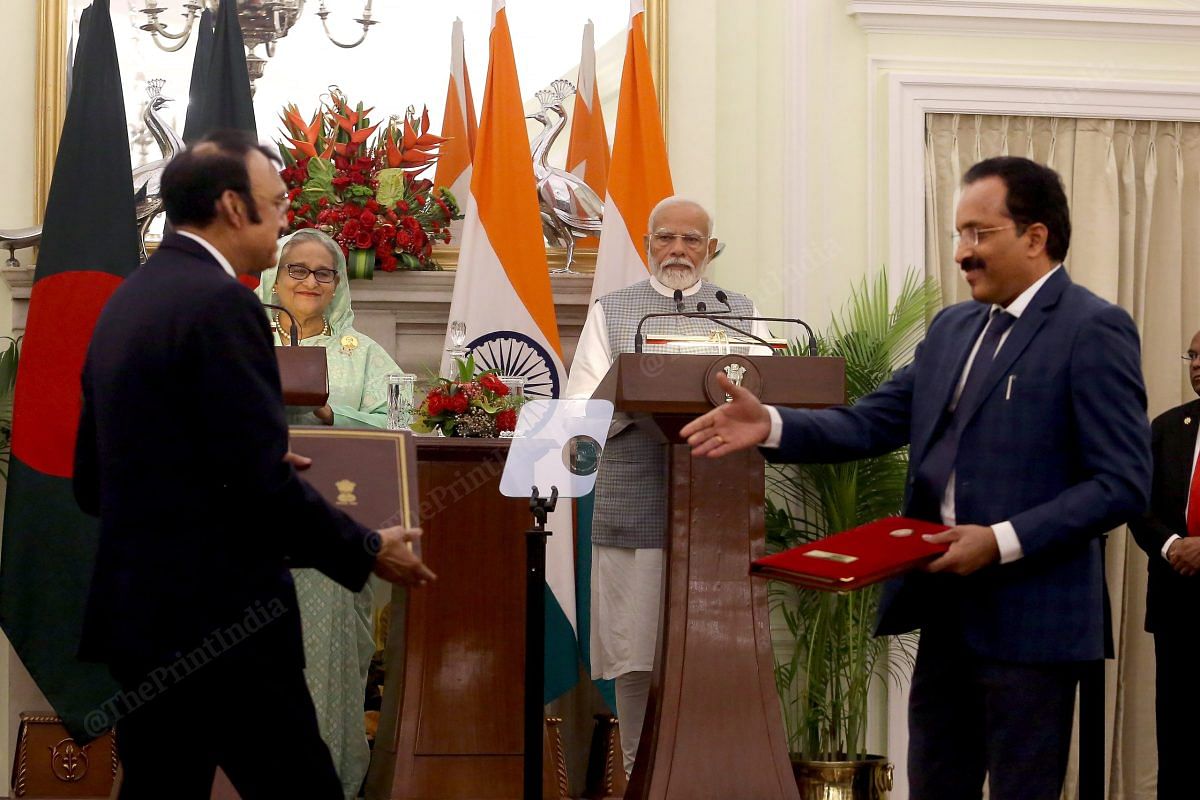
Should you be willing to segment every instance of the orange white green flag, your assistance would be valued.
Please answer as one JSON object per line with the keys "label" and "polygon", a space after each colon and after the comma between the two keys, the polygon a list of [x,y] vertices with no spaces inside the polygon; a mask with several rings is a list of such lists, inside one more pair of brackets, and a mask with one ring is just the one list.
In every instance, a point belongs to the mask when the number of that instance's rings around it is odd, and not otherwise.
{"label": "orange white green flag", "polygon": [[629,29],[621,82],[602,228],[591,297],[593,301],[606,294],[645,279],[648,273],[644,243],[649,213],[658,202],[674,193],[644,30],[644,0],[631,0]]}
{"label": "orange white green flag", "polygon": [[[557,398],[566,381],[544,243],[534,175],[504,0],[493,0],[489,67],[482,105],[469,199],[459,199],[466,209],[456,278],[449,317],[466,324],[466,346],[480,369],[496,369],[503,375],[524,375],[529,398]],[[545,697],[547,702],[573,686],[577,680],[579,655],[576,635],[573,536],[568,503],[559,503],[560,510],[551,519],[546,558],[546,660]],[[442,364],[443,374],[449,369],[448,354]]]}
{"label": "orange white green flag", "polygon": [[[434,179],[434,185],[447,187],[453,193],[461,209],[465,208],[471,180],[473,156],[477,137],[476,115],[467,67],[464,56],[464,37],[461,19],[455,19],[452,30],[451,64],[441,136],[448,140],[442,144]],[[451,222],[451,243],[459,244],[461,240],[462,220]]]}
{"label": "orange white green flag", "polygon": [[584,29],[576,92],[571,120],[571,130],[566,161],[566,169],[580,178],[601,198],[606,196],[610,156],[608,140],[596,77],[596,64],[593,23],[589,19]]}

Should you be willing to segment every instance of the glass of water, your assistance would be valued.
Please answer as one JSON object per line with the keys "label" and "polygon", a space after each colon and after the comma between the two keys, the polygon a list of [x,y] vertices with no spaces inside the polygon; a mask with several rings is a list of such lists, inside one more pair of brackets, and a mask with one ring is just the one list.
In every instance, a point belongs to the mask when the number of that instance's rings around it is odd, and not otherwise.
{"label": "glass of water", "polygon": [[[515,375],[501,375],[500,380],[508,387],[509,392],[505,399],[509,407],[514,408],[519,416],[520,409],[525,400],[525,393],[524,389],[526,381],[525,376]],[[500,438],[513,438],[515,435],[515,431],[504,431],[500,433]]]}
{"label": "glass of water", "polygon": [[386,376],[388,410],[387,429],[392,430],[409,430],[412,420],[414,408],[414,394],[416,375],[405,373],[392,373]]}

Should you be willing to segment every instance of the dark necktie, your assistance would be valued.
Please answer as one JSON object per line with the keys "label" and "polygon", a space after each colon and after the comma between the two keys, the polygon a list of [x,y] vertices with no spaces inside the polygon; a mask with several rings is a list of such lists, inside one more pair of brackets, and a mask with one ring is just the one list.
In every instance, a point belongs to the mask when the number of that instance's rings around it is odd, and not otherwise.
{"label": "dark necktie", "polygon": [[935,509],[939,508],[950,476],[954,469],[961,435],[968,414],[958,412],[974,407],[992,366],[1001,338],[1017,318],[1001,309],[992,315],[972,363],[954,412],[950,414],[941,436],[932,446],[917,470],[915,490],[919,493],[917,498],[926,500],[917,506],[926,516],[936,515]]}

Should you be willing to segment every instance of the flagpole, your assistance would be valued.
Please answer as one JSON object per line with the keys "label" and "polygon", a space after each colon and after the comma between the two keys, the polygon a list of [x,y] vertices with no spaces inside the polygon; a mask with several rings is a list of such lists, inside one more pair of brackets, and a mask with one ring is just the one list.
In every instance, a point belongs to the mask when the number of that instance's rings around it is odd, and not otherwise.
{"label": "flagpole", "polygon": [[540,497],[538,486],[533,486],[530,501],[530,511],[533,516],[533,526],[526,531],[526,648],[524,702],[524,733],[523,794],[524,800],[541,800],[543,779],[544,709],[543,701],[545,677],[545,591],[546,539],[553,533],[545,529],[548,514],[556,509],[558,488],[553,486],[549,497]]}

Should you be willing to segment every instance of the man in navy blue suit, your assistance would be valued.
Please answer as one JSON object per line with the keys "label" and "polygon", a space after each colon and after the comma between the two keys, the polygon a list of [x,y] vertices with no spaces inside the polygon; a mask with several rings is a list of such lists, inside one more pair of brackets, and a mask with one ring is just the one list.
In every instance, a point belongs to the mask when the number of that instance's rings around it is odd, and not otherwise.
{"label": "man in navy blue suit", "polygon": [[966,173],[956,215],[957,259],[975,299],[938,313],[912,363],[855,406],[815,411],[770,408],[720,376],[733,399],[683,428],[696,456],[716,457],[756,445],[777,461],[836,462],[911,447],[905,514],[950,525],[950,529],[929,539],[950,544],[947,552],[922,571],[892,582],[885,588],[876,633],[889,634],[922,629],[910,700],[909,778],[913,800],[979,798],[986,775],[991,800],[1059,798],[1066,765],[1080,665],[1104,657],[1107,613],[1101,546],[1103,534],[1142,512],[1148,503],[1151,468],[1150,441],[1137,331],[1127,312],[1072,283],[1062,264],[1071,238],[1068,205],[1057,173],[1024,158],[1001,157],[980,162]]}
{"label": "man in navy blue suit", "polygon": [[219,130],[175,157],[162,174],[162,195],[174,232],[164,237],[159,250],[112,294],[96,325],[82,377],[84,400],[76,451],[75,492],[82,509],[100,517],[98,549],[79,656],[107,664],[122,690],[84,723],[115,717],[124,771],[121,800],[207,800],[219,765],[244,799],[289,797],[340,800],[344,795],[306,687],[299,613],[289,566],[312,566],[352,591],[360,590],[371,572],[393,582],[419,587],[435,577],[409,547],[421,531],[394,526],[372,532],[323,500],[295,471],[309,461],[290,453],[279,375],[265,313],[256,296],[236,279],[272,266],[289,199],[271,153],[246,133]]}

